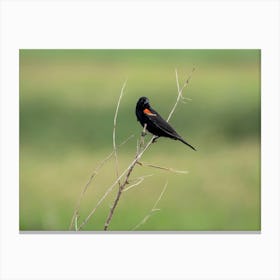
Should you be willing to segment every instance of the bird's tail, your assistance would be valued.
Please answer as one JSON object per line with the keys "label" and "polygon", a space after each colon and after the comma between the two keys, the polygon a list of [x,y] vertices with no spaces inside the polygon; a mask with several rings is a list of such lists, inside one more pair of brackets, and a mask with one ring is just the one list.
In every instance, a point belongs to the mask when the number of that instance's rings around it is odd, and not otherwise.
{"label": "bird's tail", "polygon": [[193,147],[193,146],[188,143],[183,139],[181,138],[179,138],[177,139],[191,148],[195,151],[197,150]]}

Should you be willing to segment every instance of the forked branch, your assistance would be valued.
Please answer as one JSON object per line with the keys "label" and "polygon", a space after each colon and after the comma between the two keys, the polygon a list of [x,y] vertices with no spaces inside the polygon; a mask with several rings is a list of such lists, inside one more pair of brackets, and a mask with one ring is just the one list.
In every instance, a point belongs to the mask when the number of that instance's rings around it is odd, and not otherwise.
{"label": "forked branch", "polygon": [[[123,191],[125,187],[129,182],[128,180],[136,164],[138,163],[144,152],[154,141],[156,137],[157,136],[153,136],[150,141],[149,141],[145,147],[145,148],[141,153],[141,147],[143,150],[144,142],[144,137],[146,133],[146,124],[145,124],[142,132],[140,140],[139,149],[137,148],[136,158],[129,168],[124,181],[120,186],[112,207],[111,208],[108,216],[104,226],[104,228],[105,232],[108,228],[113,216],[114,212],[119,201]],[[177,99],[167,119],[167,121],[169,121],[173,114],[179,102],[183,98],[182,94],[184,89],[188,84],[191,77],[191,75],[195,69],[193,67],[193,69],[191,73],[183,85],[180,89],[177,70],[176,68],[175,70],[177,87],[178,91]],[[185,171],[178,171],[171,168],[168,168],[149,164],[148,166],[165,170],[178,173],[188,173]]]}
{"label": "forked branch", "polygon": [[[74,224],[75,222],[75,230],[78,230],[79,228],[77,225],[78,223],[80,206],[86,192],[91,183],[100,170],[104,165],[107,162],[111,159],[114,154],[114,150],[103,160],[102,160],[96,168],[91,175],[89,179],[85,185],[82,189],[78,200],[73,214],[69,228],[69,230],[73,229]],[[125,144],[135,136],[133,135],[131,135],[119,145],[117,146],[119,147],[123,146]]]}
{"label": "forked branch", "polygon": [[[129,183],[130,177],[137,163],[141,165],[140,160],[144,153],[149,148],[156,138],[156,136],[152,136],[145,146],[144,138],[146,130],[146,124],[144,127],[140,139],[137,143],[137,148],[136,154],[134,159],[124,171],[120,175],[119,172],[118,159],[117,155],[116,136],[116,129],[118,112],[120,104],[121,98],[122,98],[126,82],[123,85],[118,101],[117,106],[115,113],[114,119],[113,138],[113,152],[108,156],[110,159],[113,154],[115,156],[116,170],[117,178],[111,186],[109,186],[107,190],[97,203],[96,205],[82,223],[78,226],[77,224],[78,210],[80,206],[80,200],[73,216],[71,224],[71,229],[75,221],[76,226],[76,230],[80,230],[84,227],[95,212],[108,195],[118,184],[119,188],[115,198],[112,206],[108,214],[106,221],[104,225],[104,230],[107,231],[110,224],[115,211],[120,199],[123,192],[139,184],[144,180],[144,176],[140,177],[139,181],[131,186],[126,188]],[[175,103],[168,116],[167,121],[169,121],[178,105],[179,101],[185,99],[182,94],[184,89],[188,84],[192,74],[195,69],[193,69],[191,73],[181,88],[179,84],[178,77],[177,69],[175,69],[177,87],[178,91],[177,98]],[[166,184],[159,198],[152,209],[148,216],[143,219],[135,228],[137,228],[142,224],[150,217],[153,212],[157,211],[156,206],[161,198],[166,188],[167,184]],[[151,164],[144,164],[147,166],[177,173],[186,173],[186,171],[181,171],[175,170],[171,168],[164,167]],[[88,186],[87,184],[82,193],[81,197],[82,197]],[[91,181],[95,174],[88,180]],[[123,181],[121,182],[122,177]]]}
{"label": "forked branch", "polygon": [[143,219],[143,220],[136,225],[132,230],[135,230],[145,223],[147,222],[147,221],[151,216],[151,215],[157,211],[161,211],[160,210],[157,206],[166,190],[168,183],[167,181],[166,183],[163,188],[163,189],[160,194],[158,198],[150,211]]}

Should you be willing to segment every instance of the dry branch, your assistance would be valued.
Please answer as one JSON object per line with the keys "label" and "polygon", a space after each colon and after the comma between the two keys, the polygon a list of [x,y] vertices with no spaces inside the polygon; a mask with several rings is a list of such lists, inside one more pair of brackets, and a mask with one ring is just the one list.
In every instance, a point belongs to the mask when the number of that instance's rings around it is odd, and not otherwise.
{"label": "dry branch", "polygon": [[[126,82],[123,85],[118,101],[114,119],[113,138],[113,146],[114,150],[110,156],[115,155],[116,168],[117,178],[111,186],[107,190],[94,207],[89,214],[81,224],[80,227],[76,225],[76,229],[80,230],[84,227],[100,205],[117,184],[119,185],[118,191],[112,206],[107,217],[106,221],[104,225],[104,230],[108,230],[112,218],[121,196],[123,192],[129,189],[138,185],[144,180],[143,177],[138,182],[131,186],[127,188],[124,187],[129,184],[129,179],[131,175],[133,170],[145,152],[151,145],[157,137],[153,135],[145,146],[144,139],[145,134],[146,136],[146,124],[144,127],[140,139],[137,143],[136,155],[134,159],[126,169],[119,175],[118,165],[117,150],[115,140],[116,123],[120,102],[122,97]],[[185,98],[182,94],[184,89],[188,84],[192,74],[195,70],[194,67],[191,73],[181,88],[179,85],[177,69],[175,69],[177,87],[178,93],[176,101],[173,107],[168,116],[167,121],[169,121],[173,114],[180,100],[184,100]],[[148,166],[165,170],[177,173],[186,173],[186,171],[181,171],[175,170],[171,168],[163,167],[150,164],[145,164]],[[152,212],[156,211],[155,207],[161,198],[166,188],[166,184],[159,198],[153,207]],[[75,212],[71,224],[72,225],[78,215],[78,212]],[[124,180],[121,184],[121,180],[124,176]],[[149,218],[144,217],[145,222]],[[152,215],[150,213],[148,216]],[[140,224],[144,223],[142,221]]]}
{"label": "dry branch", "polygon": [[191,78],[193,73],[195,70],[195,68],[193,68],[192,71],[185,82],[181,88],[180,88],[178,76],[177,69],[175,69],[176,80],[177,88],[178,92],[177,99],[167,119],[167,123],[169,121],[175,110],[181,98],[183,100],[186,98],[182,96],[184,88],[188,85],[188,84]]}
{"label": "dry branch", "polygon": [[181,170],[177,170],[172,168],[160,166],[152,164],[145,163],[141,162],[138,161],[137,163],[142,166],[145,166],[154,168],[163,170],[175,173],[187,174],[188,172],[189,171]]}
{"label": "dry branch", "polygon": [[152,138],[149,142],[143,149],[135,158],[131,163],[122,173],[113,184],[109,187],[105,193],[101,198],[96,205],[92,210],[90,213],[79,227],[78,230],[81,230],[85,225],[101,204],[107,196],[114,188],[117,184],[118,182],[126,173],[130,175],[136,163],[141,157],[143,154],[149,147],[152,143],[153,137]]}
{"label": "dry branch", "polygon": [[160,211],[160,209],[156,208],[158,204],[166,190],[168,183],[167,181],[166,183],[163,188],[163,189],[160,194],[158,198],[150,211],[143,219],[142,221],[135,226],[132,230],[135,230],[145,223],[146,223],[146,222],[151,216],[151,215],[157,211]]}
{"label": "dry branch", "polygon": [[[135,166],[139,161],[139,160],[146,149],[153,143],[155,138],[158,138],[154,135],[143,150],[144,151],[140,152],[142,147],[144,147],[144,137],[146,134],[146,124],[145,124],[142,132],[140,140],[139,149],[137,147],[136,159],[137,160],[133,162],[128,170],[127,174],[124,181],[121,186],[120,186],[112,207],[111,208],[104,226],[104,230],[107,230],[111,221],[112,218],[117,205],[119,201],[126,184],[128,184],[128,180]],[[167,119],[167,121],[169,121],[175,110],[179,102],[183,98],[182,94],[184,89],[187,85],[188,84],[191,77],[191,74],[194,72],[195,68],[193,68],[192,72],[187,79],[181,89],[179,85],[177,69],[175,69],[176,78],[178,93],[177,99]],[[153,167],[167,170],[175,172],[175,170],[170,168],[164,168],[157,166],[153,166]],[[184,170],[183,172],[181,171],[180,173],[184,173]]]}
{"label": "dry branch", "polygon": [[133,184],[126,188],[124,188],[123,192],[127,191],[137,186],[142,183],[145,179],[145,178],[153,176],[153,174],[149,174],[151,175],[146,175],[139,177],[135,179],[137,182]]}
{"label": "dry branch", "polygon": [[[115,160],[116,170],[116,176],[118,179],[119,175],[119,170],[118,157],[117,153],[116,138],[116,132],[117,120],[118,112],[120,104],[126,84],[127,81],[125,81],[122,87],[120,95],[118,100],[116,109],[114,117],[113,128],[113,148]],[[119,179],[118,182],[120,188],[121,184],[120,180]]]}
{"label": "dry branch", "polygon": [[139,152],[144,145],[144,138],[146,134],[146,124],[145,124],[142,131],[140,140],[139,149],[137,149],[136,157],[134,157],[138,160],[135,160],[128,170],[125,178],[123,183],[120,186],[117,195],[111,208],[105,223],[104,228],[105,232],[107,230],[110,223],[116,207],[118,203],[122,193],[126,185],[129,184],[129,178],[134,168],[138,161]]}
{"label": "dry branch", "polygon": [[[70,231],[73,228],[74,222],[76,231],[78,227],[77,225],[79,216],[79,211],[81,203],[82,200],[89,186],[94,178],[99,172],[99,171],[104,165],[107,161],[111,159],[111,158],[114,154],[114,151],[112,151],[105,159],[100,162],[91,175],[87,183],[82,188],[81,193],[79,197],[78,201],[73,214],[69,228]],[[131,135],[121,143],[118,147],[120,147],[127,143],[128,141],[134,137],[134,135]]]}

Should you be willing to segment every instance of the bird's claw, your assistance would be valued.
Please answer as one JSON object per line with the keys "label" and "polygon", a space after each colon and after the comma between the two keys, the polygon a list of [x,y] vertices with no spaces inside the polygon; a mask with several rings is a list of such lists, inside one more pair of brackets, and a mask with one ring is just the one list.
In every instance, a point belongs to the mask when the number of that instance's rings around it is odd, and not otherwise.
{"label": "bird's claw", "polygon": [[159,137],[157,136],[153,138],[152,143],[155,143]]}

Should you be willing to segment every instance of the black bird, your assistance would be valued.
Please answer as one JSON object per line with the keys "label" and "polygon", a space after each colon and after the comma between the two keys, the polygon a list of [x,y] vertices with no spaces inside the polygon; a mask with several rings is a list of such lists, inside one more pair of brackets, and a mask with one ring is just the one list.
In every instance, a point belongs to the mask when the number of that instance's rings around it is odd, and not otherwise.
{"label": "black bird", "polygon": [[136,115],[138,120],[144,128],[145,123],[148,131],[154,135],[158,137],[157,138],[162,136],[178,140],[187,145],[194,150],[196,150],[195,148],[188,143],[171,127],[169,123],[164,120],[150,105],[149,103],[149,99],[145,97],[141,97],[138,101],[136,105]]}

